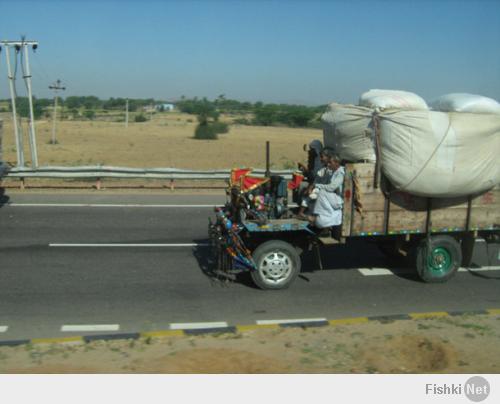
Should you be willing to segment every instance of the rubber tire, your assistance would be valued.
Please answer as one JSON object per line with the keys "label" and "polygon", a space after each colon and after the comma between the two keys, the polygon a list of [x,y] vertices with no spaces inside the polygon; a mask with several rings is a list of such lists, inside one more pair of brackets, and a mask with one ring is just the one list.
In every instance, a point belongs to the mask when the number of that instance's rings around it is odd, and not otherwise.
{"label": "rubber tire", "polygon": [[444,283],[454,276],[461,264],[462,260],[461,245],[452,237],[444,235],[439,235],[431,237],[431,242],[433,249],[438,248],[443,248],[449,253],[451,261],[451,268],[445,273],[447,274],[437,276],[427,265],[428,255],[428,244],[427,239],[423,239],[418,245],[416,249],[416,268],[419,276],[425,283]]}
{"label": "rubber tire", "polygon": [[284,253],[292,260],[292,269],[288,277],[284,282],[277,284],[271,284],[265,281],[258,269],[250,271],[253,282],[261,289],[268,290],[276,290],[288,288],[295,280],[300,273],[301,265],[301,259],[295,247],[288,243],[280,240],[271,240],[266,242],[265,242],[257,247],[252,254],[254,262],[258,265],[261,259],[266,255],[274,251]]}

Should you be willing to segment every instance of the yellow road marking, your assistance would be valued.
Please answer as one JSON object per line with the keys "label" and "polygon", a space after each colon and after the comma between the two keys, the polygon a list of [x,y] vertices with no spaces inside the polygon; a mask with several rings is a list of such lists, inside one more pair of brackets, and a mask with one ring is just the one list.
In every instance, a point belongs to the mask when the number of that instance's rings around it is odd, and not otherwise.
{"label": "yellow road marking", "polygon": [[486,311],[490,314],[496,315],[500,315],[500,309],[489,309]]}
{"label": "yellow road marking", "polygon": [[251,325],[240,325],[236,326],[237,331],[240,332],[249,331],[259,329],[274,329],[279,328],[281,327],[277,324],[264,324],[260,325],[258,324],[255,324]]}
{"label": "yellow road marking", "polygon": [[78,336],[77,336],[72,337],[51,338],[43,338],[31,339],[31,343],[36,344],[41,344],[58,343],[79,342],[84,342],[83,338]]}
{"label": "yellow road marking", "polygon": [[450,315],[446,312],[425,312],[421,313],[409,313],[409,316],[414,319],[422,319],[428,318],[445,317]]}
{"label": "yellow road marking", "polygon": [[334,325],[354,324],[364,323],[369,321],[370,320],[366,317],[358,317],[354,318],[347,318],[343,319],[329,320],[329,324],[333,326]]}

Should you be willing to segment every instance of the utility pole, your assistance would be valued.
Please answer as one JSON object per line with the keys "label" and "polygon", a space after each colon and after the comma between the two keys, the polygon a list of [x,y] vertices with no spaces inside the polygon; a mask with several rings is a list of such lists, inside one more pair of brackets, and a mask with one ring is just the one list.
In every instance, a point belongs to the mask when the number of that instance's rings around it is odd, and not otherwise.
{"label": "utility pole", "polygon": [[23,73],[23,78],[25,82],[28,94],[29,110],[29,141],[31,152],[31,162],[33,168],[37,168],[38,164],[35,125],[32,96],[31,77],[28,48],[30,45],[34,51],[38,46],[38,42],[34,41],[26,41],[23,36],[22,41],[0,41],[0,46],[4,46],[6,50],[7,67],[8,73],[13,119],[17,158],[17,166],[22,167],[25,165],[24,154],[23,140],[21,131],[18,125],[16,105],[16,99],[17,95],[15,87],[15,81],[16,77],[12,74],[10,54],[10,49],[14,47],[16,60],[20,56]]}
{"label": "utility pole", "polygon": [[24,149],[22,136],[19,132],[16,104],[16,99],[14,85],[15,77],[13,77],[11,69],[10,51],[10,47],[6,45],[5,49],[6,53],[7,67],[7,71],[9,80],[9,84],[11,100],[11,106],[13,118],[14,133],[15,137],[16,148],[17,162],[17,166],[22,167],[25,165],[24,158]]}
{"label": "utility pole", "polygon": [[65,90],[65,86],[61,86],[61,81],[58,79],[55,83],[49,86],[49,89],[52,89],[54,92],[54,109],[53,118],[52,135],[51,144],[56,144],[56,118],[57,108],[58,98],[57,94],[59,90]]}
{"label": "utility pole", "polygon": [[128,128],[129,114],[129,101],[127,97],[126,101],[126,105],[125,120],[125,128]]}

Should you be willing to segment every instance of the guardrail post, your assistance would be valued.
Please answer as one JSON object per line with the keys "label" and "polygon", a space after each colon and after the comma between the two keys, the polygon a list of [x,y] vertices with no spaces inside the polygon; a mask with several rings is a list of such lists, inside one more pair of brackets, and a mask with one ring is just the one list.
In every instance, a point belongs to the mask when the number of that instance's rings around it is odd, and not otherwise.
{"label": "guardrail post", "polygon": [[25,190],[25,179],[24,177],[20,177],[20,188],[21,190]]}
{"label": "guardrail post", "polygon": [[96,180],[96,188],[97,190],[101,190],[101,179],[99,176]]}
{"label": "guardrail post", "polygon": [[170,182],[170,190],[173,191],[175,190],[174,179],[171,179]]}

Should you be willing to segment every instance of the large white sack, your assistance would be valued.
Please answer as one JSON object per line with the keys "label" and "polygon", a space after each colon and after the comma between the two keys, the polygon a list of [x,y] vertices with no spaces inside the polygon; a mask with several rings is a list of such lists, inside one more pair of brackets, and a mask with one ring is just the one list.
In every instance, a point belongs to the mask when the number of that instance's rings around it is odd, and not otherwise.
{"label": "large white sack", "polygon": [[394,109],[417,110],[428,110],[428,107],[424,99],[416,94],[410,92],[397,90],[388,90],[372,89],[362,94],[359,100],[359,105],[371,108],[382,109]]}
{"label": "large white sack", "polygon": [[356,106],[333,103],[328,106],[327,110],[321,117],[323,124],[324,143],[325,147],[331,147],[343,159],[352,162],[366,161],[373,162],[376,160],[372,139],[373,135],[371,127],[371,122],[373,111],[367,108]]}
{"label": "large white sack", "polygon": [[500,114],[500,104],[494,99],[478,95],[463,93],[451,93],[440,97],[431,103],[431,106],[434,110],[448,112],[459,112],[482,113]]}
{"label": "large white sack", "polygon": [[483,192],[500,183],[500,115],[452,113],[429,111],[388,111],[379,115],[380,123],[381,169],[395,187],[416,195],[430,197],[450,197],[467,195]]}

